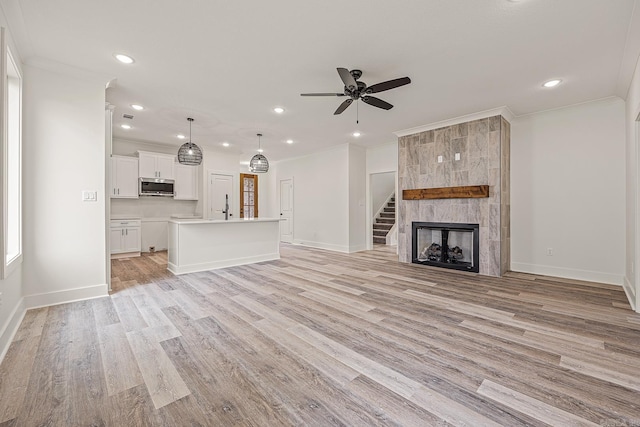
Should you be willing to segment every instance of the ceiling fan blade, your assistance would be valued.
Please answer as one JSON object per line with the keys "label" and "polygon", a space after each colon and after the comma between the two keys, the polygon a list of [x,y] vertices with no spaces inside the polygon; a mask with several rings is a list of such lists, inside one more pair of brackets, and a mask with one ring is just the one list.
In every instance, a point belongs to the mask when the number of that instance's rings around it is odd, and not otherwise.
{"label": "ceiling fan blade", "polygon": [[345,96],[345,94],[343,93],[302,93],[301,96]]}
{"label": "ceiling fan blade", "polygon": [[357,88],[357,84],[355,80],[347,68],[337,68],[337,70],[344,84],[348,89],[353,90]]}
{"label": "ceiling fan blade", "polygon": [[383,82],[369,86],[366,90],[366,93],[376,93],[388,90],[402,86],[411,83],[410,78],[406,77],[395,79]]}
{"label": "ceiling fan blade", "polygon": [[348,99],[347,99],[342,103],[340,105],[334,113],[334,115],[337,115],[342,113],[353,101],[354,100],[350,98]]}
{"label": "ceiling fan blade", "polygon": [[393,108],[393,105],[388,103],[387,102],[375,97],[369,96],[365,96],[361,98],[363,102],[376,107],[387,110]]}

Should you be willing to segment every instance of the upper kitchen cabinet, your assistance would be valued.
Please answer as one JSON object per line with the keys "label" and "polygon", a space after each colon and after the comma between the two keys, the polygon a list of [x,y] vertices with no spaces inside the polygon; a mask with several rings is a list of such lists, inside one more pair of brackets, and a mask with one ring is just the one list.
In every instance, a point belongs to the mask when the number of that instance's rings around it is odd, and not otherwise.
{"label": "upper kitchen cabinet", "polygon": [[113,198],[138,198],[138,159],[131,157],[113,155],[111,158],[111,181],[112,185],[111,196]]}
{"label": "upper kitchen cabinet", "polygon": [[138,151],[139,163],[139,177],[144,178],[151,178],[174,179],[174,166],[175,156],[166,154]]}
{"label": "upper kitchen cabinet", "polygon": [[179,164],[175,164],[174,167],[175,174],[174,195],[174,199],[179,200],[198,200],[198,172],[199,166],[192,166]]}

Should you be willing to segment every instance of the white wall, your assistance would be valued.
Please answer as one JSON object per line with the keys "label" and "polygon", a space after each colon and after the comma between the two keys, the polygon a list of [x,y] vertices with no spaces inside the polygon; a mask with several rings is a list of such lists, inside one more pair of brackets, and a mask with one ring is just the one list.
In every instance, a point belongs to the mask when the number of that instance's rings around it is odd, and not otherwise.
{"label": "white wall", "polygon": [[367,249],[366,216],[366,183],[367,179],[366,172],[366,151],[363,147],[350,144],[349,147],[349,246],[349,252],[355,252]]}
{"label": "white wall", "polygon": [[[374,175],[385,173],[393,173],[395,177],[394,180],[394,187],[397,194],[397,178],[398,156],[398,145],[396,141],[367,149],[366,156],[366,200],[366,212],[365,216],[366,222],[366,230],[367,248],[371,249],[373,245],[372,232],[373,216],[377,210],[373,208],[372,191],[372,180]],[[392,231],[397,234],[397,226]],[[396,236],[392,241],[398,241]]]}
{"label": "white wall", "polygon": [[[105,95],[105,81],[89,80],[82,77],[61,74],[32,66],[25,66],[24,87],[23,153],[24,159],[24,259],[23,270],[24,292],[27,306],[50,304],[107,294],[105,224],[105,121],[104,117]],[[97,202],[83,202],[80,197],[83,190],[97,191]]]}
{"label": "white wall", "polygon": [[639,171],[640,151],[640,125],[638,121],[640,117],[640,64],[637,64],[627,97],[626,108],[626,229],[626,239],[625,243],[626,251],[625,274],[624,286],[634,309],[640,313],[640,266],[638,262],[638,248],[640,244],[640,175]]}
{"label": "white wall", "polygon": [[330,150],[303,157],[281,161],[272,166],[276,175],[276,184],[278,189],[280,179],[294,178],[294,243],[343,252],[349,252],[349,145],[342,145]]}
{"label": "white wall", "polygon": [[[556,110],[518,117],[511,124],[511,236],[512,270],[616,284],[622,284],[625,254],[625,133],[624,102],[618,98],[609,98]],[[553,256],[547,256],[547,248],[553,248]]]}

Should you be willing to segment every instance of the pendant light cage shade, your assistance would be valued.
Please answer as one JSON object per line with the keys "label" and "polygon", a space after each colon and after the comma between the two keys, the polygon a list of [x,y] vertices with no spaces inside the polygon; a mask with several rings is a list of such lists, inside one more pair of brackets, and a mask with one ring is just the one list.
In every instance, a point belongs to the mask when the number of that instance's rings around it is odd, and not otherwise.
{"label": "pendant light cage shade", "polygon": [[178,153],[178,162],[181,164],[194,166],[201,165],[203,156],[201,148],[193,143],[191,139],[191,123],[195,120],[192,118],[187,118],[190,127],[189,134],[189,141],[185,143],[179,148]]}
{"label": "pendant light cage shade", "polygon": [[260,154],[256,154],[250,161],[249,168],[251,172],[256,173],[264,173],[268,172],[269,168],[269,163],[267,159],[264,155]]}
{"label": "pendant light cage shade", "polygon": [[[254,173],[264,173],[268,172],[269,168],[269,163],[266,157],[260,153],[254,155],[250,161],[249,170]],[[257,134],[259,141],[259,152],[261,149],[260,139],[262,134]]]}

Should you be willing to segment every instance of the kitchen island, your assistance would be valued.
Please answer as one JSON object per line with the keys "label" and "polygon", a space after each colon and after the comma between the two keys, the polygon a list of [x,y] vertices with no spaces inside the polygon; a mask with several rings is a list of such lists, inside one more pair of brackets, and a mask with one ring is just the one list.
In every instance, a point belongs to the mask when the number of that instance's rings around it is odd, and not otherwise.
{"label": "kitchen island", "polygon": [[196,219],[170,219],[168,225],[168,269],[176,275],[279,259],[279,218],[258,218],[251,219],[210,220]]}

